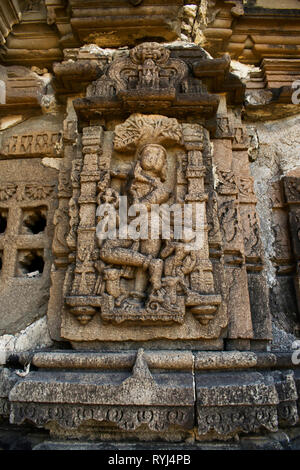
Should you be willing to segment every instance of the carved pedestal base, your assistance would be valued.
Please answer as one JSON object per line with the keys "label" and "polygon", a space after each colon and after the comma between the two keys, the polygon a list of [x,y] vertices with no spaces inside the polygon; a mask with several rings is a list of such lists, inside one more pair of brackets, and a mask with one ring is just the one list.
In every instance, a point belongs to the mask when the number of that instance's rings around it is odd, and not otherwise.
{"label": "carved pedestal base", "polygon": [[[300,374],[298,370],[292,371],[288,369],[290,359],[288,354],[218,352],[214,353],[198,353],[195,357],[191,352],[175,351],[144,351],[140,349],[137,353],[129,351],[114,353],[68,352],[36,352],[31,360],[36,369],[23,377],[4,368],[0,377],[0,416],[9,417],[11,423],[21,425],[28,422],[50,430],[51,435],[59,438],[70,437],[107,440],[127,439],[132,437],[143,440],[156,440],[183,441],[189,438],[197,441],[224,440],[232,439],[240,434],[251,433],[277,432],[282,427],[296,426],[299,422],[299,406]],[[279,366],[281,370],[273,370]]]}
{"label": "carved pedestal base", "polygon": [[219,439],[232,437],[238,433],[256,433],[263,429],[273,432],[277,431],[280,423],[285,422],[294,425],[299,419],[297,412],[297,401],[296,385],[293,377],[287,372],[282,373],[278,371],[265,374],[254,372],[240,372],[236,373],[230,372],[212,374],[200,373],[196,378],[197,400],[198,434],[200,438]]}
{"label": "carved pedestal base", "polygon": [[157,324],[168,325],[176,323],[182,324],[184,322],[185,312],[185,305],[184,298],[178,296],[176,305],[170,306],[169,310],[162,305],[155,301],[149,302],[146,308],[142,308],[138,305],[127,303],[125,303],[124,307],[116,308],[113,304],[113,298],[104,294],[103,297],[102,309],[101,317],[104,322],[110,322],[114,324],[128,323],[132,324],[136,321],[138,325],[141,321],[145,325]]}

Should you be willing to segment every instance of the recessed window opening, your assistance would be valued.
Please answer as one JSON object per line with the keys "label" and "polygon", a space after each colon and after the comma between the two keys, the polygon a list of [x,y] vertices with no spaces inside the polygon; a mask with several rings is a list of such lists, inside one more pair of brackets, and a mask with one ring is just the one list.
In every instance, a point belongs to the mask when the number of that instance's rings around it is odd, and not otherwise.
{"label": "recessed window opening", "polygon": [[38,234],[44,231],[46,227],[47,223],[47,209],[44,207],[40,207],[36,208],[33,208],[35,209],[25,211],[23,222],[23,231],[24,231],[29,234]]}
{"label": "recessed window opening", "polygon": [[42,250],[34,250],[32,251],[27,251],[20,254],[18,264],[18,275],[21,276],[32,278],[40,276],[43,272],[45,263],[44,261],[43,254]]}
{"label": "recessed window opening", "polygon": [[0,210],[0,234],[3,234],[6,230],[7,227],[8,211],[2,210]]}

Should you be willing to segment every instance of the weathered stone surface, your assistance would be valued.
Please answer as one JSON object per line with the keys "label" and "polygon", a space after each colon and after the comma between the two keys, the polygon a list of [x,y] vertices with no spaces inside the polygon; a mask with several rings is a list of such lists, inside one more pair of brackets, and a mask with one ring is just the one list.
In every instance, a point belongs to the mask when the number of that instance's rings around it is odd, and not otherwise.
{"label": "weathered stone surface", "polygon": [[21,9],[18,1],[10,0],[4,3],[1,7],[1,20],[0,39],[1,45],[5,44],[7,37],[11,31],[13,26],[19,22],[21,18]]}
{"label": "weathered stone surface", "polygon": [[225,438],[238,432],[257,432],[262,427],[272,432],[277,431],[279,424],[294,425],[299,421],[297,405],[298,397],[296,386],[296,376],[291,372],[282,372],[276,371],[271,373],[245,372],[227,372],[211,374],[197,372],[196,377],[197,409],[198,431],[201,439]]}
{"label": "weathered stone surface", "polygon": [[[19,66],[3,67],[1,64],[1,94],[0,111],[1,115],[13,114],[13,113],[17,114],[23,111],[26,114],[32,114],[40,109],[43,95],[46,91],[45,82],[38,74],[23,66]],[[30,105],[30,111],[25,107]]]}
{"label": "weathered stone surface", "polygon": [[[146,42],[130,50],[129,56],[116,58],[108,68],[107,72],[87,88],[87,98],[75,100],[74,105],[77,112],[83,119],[91,119],[94,114],[101,113],[101,115],[118,116],[134,112],[159,112],[163,110],[164,114],[170,116],[180,116],[188,113],[197,114],[201,113],[207,116],[212,116],[216,110],[219,100],[217,96],[207,93],[206,88],[201,81],[191,74],[185,61],[180,58],[173,58],[169,49],[154,42]],[[221,84],[223,83],[225,74],[223,69],[221,73]],[[211,72],[208,66],[208,70],[203,74],[209,77]],[[216,64],[211,58],[208,62],[212,62],[211,67]],[[206,63],[204,58],[199,64]],[[227,62],[222,66],[226,70]]]}
{"label": "weathered stone surface", "polygon": [[264,427],[270,431],[276,431],[278,427],[278,422],[276,406],[279,402],[274,383],[270,377],[265,377],[258,373],[250,372],[248,373],[240,373],[235,375],[228,373],[210,375],[204,374],[197,374],[196,379],[197,401],[197,411],[198,431],[200,436],[224,436],[234,434],[239,431],[248,432],[256,432],[259,428]]}
{"label": "weathered stone surface", "polygon": [[74,31],[82,42],[94,43],[102,47],[113,47],[130,44],[130,45],[146,37],[155,37],[167,40],[174,40],[180,35],[180,20],[181,8],[183,4],[183,0],[169,0],[161,4],[151,0],[145,0],[141,2],[130,2],[123,0],[118,0],[111,2],[106,2],[99,4],[99,1],[91,1],[87,9],[84,1],[70,0],[71,14],[72,12],[71,24]]}
{"label": "weathered stone surface", "polygon": [[[130,368],[134,366],[136,356],[135,352],[103,353],[89,352],[87,353],[78,351],[68,352],[61,351],[59,352],[36,352],[32,358],[32,364],[39,368],[56,369],[68,369],[72,368],[77,369],[99,369],[122,368]],[[145,351],[144,356],[150,368],[169,370],[187,370],[192,371],[193,365],[193,353],[186,351]]]}
{"label": "weathered stone surface", "polygon": [[12,422],[21,424],[26,418],[40,426],[44,426],[49,422],[55,422],[64,427],[77,427],[86,421],[105,422],[114,423],[119,429],[134,430],[143,424],[147,425],[151,431],[160,431],[172,425],[177,425],[191,430],[193,426],[193,411],[194,395],[192,375],[183,372],[151,374],[144,357],[144,350],[139,350],[133,370],[131,375],[125,372],[112,371],[97,373],[55,372],[55,383],[51,378],[52,374],[40,372],[32,372],[18,385],[10,392],[10,399],[12,406],[11,418]]}
{"label": "weathered stone surface", "polygon": [[13,355],[20,352],[43,348],[52,346],[53,342],[50,336],[47,323],[47,317],[45,316],[32,323],[23,330],[14,335],[6,334],[0,337],[0,364],[5,364],[10,355]]}
{"label": "weathered stone surface", "polygon": [[0,205],[6,220],[6,224],[0,235],[1,271],[1,296],[2,300],[0,308],[0,334],[12,334],[23,329],[33,321],[45,315],[47,311],[47,304],[49,297],[50,271],[52,259],[51,246],[53,230],[53,216],[56,200],[57,171],[41,166],[40,159],[24,160],[0,161],[1,176],[0,181]]}
{"label": "weathered stone surface", "polygon": [[[299,77],[299,0],[274,1],[271,8],[267,0],[251,1],[115,0],[111,2],[94,0],[12,0],[0,5],[0,366],[1,448],[31,447],[43,437],[29,438],[26,429],[46,429],[57,439],[98,440],[104,441],[143,440],[183,442],[200,449],[286,449],[298,446],[299,402],[299,368],[300,242]],[[193,212],[189,219],[186,213],[188,206]]]}
{"label": "weathered stone surface", "polygon": [[278,396],[280,402],[278,406],[278,418],[280,423],[284,423],[286,425],[295,425],[299,421],[299,417],[297,407],[297,403],[298,395],[294,378],[294,375],[292,371],[280,373],[281,372],[274,372],[273,375]]}
{"label": "weathered stone surface", "polygon": [[[18,22],[7,35],[5,44],[1,49],[0,53],[1,61],[7,64],[13,64],[30,65],[48,67],[56,60],[60,59],[62,55],[59,42],[59,36],[56,29],[51,26],[48,22],[46,6],[44,1],[30,1],[23,3],[18,1],[13,4],[18,4],[19,14]],[[1,10],[1,23],[3,20],[3,10]]]}
{"label": "weathered stone surface", "polygon": [[[257,196],[257,209],[260,219],[268,285],[270,286],[270,307],[276,326],[290,334],[294,334],[297,323],[297,305],[295,285],[297,271],[295,264],[295,258],[291,244],[291,237],[283,185],[281,180],[283,176],[296,169],[299,165],[298,118],[281,119],[274,123],[256,124],[258,141],[257,158],[251,165],[252,174],[255,180],[255,192]],[[274,140],[274,134],[278,135],[278,139]]]}
{"label": "weathered stone surface", "polygon": [[[114,341],[134,339],[138,341],[149,339],[176,338],[180,339],[217,338],[221,328],[226,325],[226,312],[221,303],[221,296],[214,289],[211,263],[209,259],[207,236],[204,220],[203,242],[199,249],[185,252],[186,241],[176,242],[163,242],[159,239],[141,243],[128,240],[110,240],[102,241],[99,232],[97,245],[95,244],[96,204],[100,204],[99,210],[104,202],[116,199],[116,205],[120,195],[129,195],[129,202],[147,204],[146,215],[150,214],[150,204],[173,203],[182,204],[184,199],[191,204],[205,206],[202,157],[204,132],[201,126],[180,125],[178,121],[163,116],[134,114],[124,123],[115,128],[114,142],[111,142],[111,134],[98,127],[85,128],[83,132],[84,151],[89,153],[81,170],[81,175],[94,173],[93,183],[81,177],[81,195],[78,202],[81,219],[76,250],[76,267],[70,266],[74,280],[68,285],[69,295],[65,298],[68,309],[63,317],[62,336],[75,341]],[[174,158],[182,166],[180,149],[184,142],[188,165],[185,174],[174,172]],[[134,150],[137,156],[133,175],[123,155]],[[101,307],[101,329],[95,328],[95,315]],[[124,178],[130,177],[131,185],[127,191],[122,182]],[[197,275],[195,267],[199,260],[203,267]],[[154,158],[159,158],[155,167],[149,163]],[[170,198],[171,191],[177,191],[176,199]],[[106,156],[98,161],[97,153],[102,153]],[[188,310],[186,317],[189,326],[185,325],[185,305]],[[143,49],[135,49],[134,54],[142,53]],[[140,325],[140,329],[134,329],[135,325]],[[143,294],[149,285],[148,293]],[[78,189],[74,186],[74,195]],[[150,184],[152,177],[154,186]],[[119,190],[112,189],[117,186]]]}
{"label": "weathered stone surface", "polygon": [[288,333],[283,329],[277,327],[275,323],[273,321],[272,328],[273,335],[272,342],[272,350],[277,351],[291,351],[293,343],[297,340],[296,339],[295,335]]}
{"label": "weathered stone surface", "polygon": [[[231,370],[248,369],[286,369],[290,370],[293,365],[295,370],[300,366],[292,363],[292,354],[293,350],[290,346],[289,352],[233,351],[209,351],[193,352],[180,350],[176,351],[168,350],[145,350],[144,355],[148,365],[152,369],[171,370],[184,370],[192,372],[195,370],[223,370],[227,369]],[[52,351],[37,351],[33,353],[20,351],[17,355],[20,363],[25,364],[30,360],[34,366],[44,369],[97,369],[104,370],[118,368],[130,369],[135,363],[136,354],[134,351],[104,352],[88,351],[73,351],[56,350]]]}
{"label": "weathered stone surface", "polygon": [[231,57],[239,60],[244,63],[258,64],[261,58],[265,57],[272,58],[299,58],[299,6],[296,0],[292,0],[293,6],[283,7],[282,2],[276,1],[272,5],[267,1],[263,6],[261,2],[225,2],[219,1],[211,3],[204,16],[199,22],[205,38],[206,46],[210,53],[214,54],[226,51],[230,53]]}
{"label": "weathered stone surface", "polygon": [[42,117],[34,117],[1,132],[0,136],[1,142],[1,149],[0,158],[3,159],[30,157],[62,157],[62,138],[61,134],[62,124],[62,119],[58,116],[49,115]]}
{"label": "weathered stone surface", "polygon": [[[36,352],[31,359],[34,366],[42,369],[33,371],[20,378],[15,372],[3,368],[1,392],[6,413],[10,411],[10,419],[12,423],[32,422],[42,428],[49,428],[54,435],[63,436],[68,431],[72,436],[101,435],[104,440],[124,438],[127,432],[143,437],[147,426],[149,434],[160,436],[165,432],[167,437],[175,440],[193,428],[196,419],[199,430],[196,439],[207,441],[214,439],[226,439],[240,432],[261,432],[262,428],[273,432],[277,430],[279,424],[293,426],[298,422],[298,375],[290,371],[269,371],[269,367],[287,367],[291,355],[231,352],[198,354],[195,359],[195,383],[194,380],[192,354],[179,352],[156,352],[139,350],[137,355],[126,353],[113,353],[99,354],[71,352]],[[268,369],[263,372],[240,371],[250,368]],[[197,419],[193,413],[194,402],[197,406]],[[213,375],[206,372],[210,369],[218,369]],[[20,354],[20,361],[26,361],[26,355]],[[115,428],[104,429],[108,423]],[[219,369],[228,369],[222,373]],[[128,372],[133,365],[132,373]]]}
{"label": "weathered stone surface", "polygon": [[[268,296],[262,275],[252,275],[252,271],[262,271],[262,258],[257,241],[259,228],[255,212],[255,201],[250,174],[246,169],[248,141],[245,129],[238,118],[225,115],[217,117],[214,146],[214,157],[211,161],[207,130],[200,126],[184,124],[163,115],[147,115],[133,114],[129,119],[116,125],[112,122],[115,135],[99,126],[85,127],[82,134],[82,158],[72,165],[73,207],[69,214],[72,222],[68,244],[76,265],[70,263],[65,280],[65,305],[62,326],[62,337],[76,342],[114,341],[165,339],[203,339],[217,338],[226,324],[226,309],[230,308],[228,337],[234,340],[254,338],[249,298],[247,304],[240,294],[240,289],[247,288],[253,299],[252,316],[255,323],[254,340],[270,340],[270,325],[267,308],[262,317],[254,292],[257,285],[262,291],[262,298]],[[124,111],[137,110],[143,99],[143,110],[166,109],[162,101],[172,99],[179,115],[189,112],[189,105],[181,100],[184,94],[193,96],[193,107],[196,95],[205,107],[206,98],[196,86],[196,79],[189,76],[187,65],[180,57],[195,59],[200,50],[179,48],[169,50],[156,43],[145,43],[131,50],[128,56],[115,58],[104,75],[90,86],[85,100],[77,100],[74,107],[80,119],[85,121],[100,111],[109,124],[113,116],[112,105]],[[217,188],[219,209],[218,214],[223,241],[224,258],[210,262],[205,231],[203,248],[179,260],[179,245],[158,242],[144,243],[131,249],[128,241],[108,241],[95,243],[96,224],[100,222],[96,214],[106,200],[112,201],[122,195],[129,196],[130,202],[141,203],[154,204],[186,202],[206,206],[205,181],[202,176],[206,165],[210,180],[210,190]],[[224,80],[228,73],[228,58],[217,61],[203,57],[194,62],[194,73],[205,80],[216,70],[219,77],[210,89],[226,89]],[[132,173],[127,162],[130,151],[135,153],[135,168]],[[155,154],[162,161],[159,167],[146,167]],[[186,266],[183,285],[179,277],[181,261]],[[221,161],[223,145],[227,148],[228,162]],[[201,260],[201,269],[197,275],[192,265]],[[158,189],[145,188],[152,177]],[[171,171],[175,158],[179,167],[176,175]],[[160,314],[151,311],[154,304],[160,305]],[[132,185],[125,188],[123,181],[129,177]],[[74,229],[80,233],[75,246]],[[96,327],[100,310],[101,330]],[[141,299],[130,299],[133,285],[135,296]],[[221,301],[230,293],[228,305]],[[166,285],[170,291],[170,298],[165,296]],[[175,309],[174,296],[179,300]],[[168,167],[167,178],[162,174]],[[175,199],[168,196],[175,191]],[[67,200],[61,215],[63,219]],[[218,99],[213,93],[210,100]],[[249,271],[249,287],[246,272]],[[140,323],[141,329],[133,329]],[[144,294],[148,282],[148,292]],[[225,260],[225,272],[222,265]]]}
{"label": "weathered stone surface", "polygon": [[[62,48],[79,47],[87,43],[92,43],[102,47],[115,47],[133,45],[146,37],[172,41],[180,37],[183,0],[172,0],[159,4],[152,0],[144,0],[136,4],[123,0],[118,0],[99,4],[97,0],[90,2],[88,9],[84,1],[47,1],[28,2],[21,5],[16,1],[9,1],[0,11],[1,25],[1,43],[5,43],[0,52],[1,61],[8,63],[38,65],[49,67],[56,61],[62,59]],[[18,22],[14,28],[11,27]]]}
{"label": "weathered stone surface", "polygon": [[8,398],[10,391],[17,382],[19,377],[14,373],[16,372],[5,368],[0,368],[0,419],[9,417],[10,410],[10,406]]}

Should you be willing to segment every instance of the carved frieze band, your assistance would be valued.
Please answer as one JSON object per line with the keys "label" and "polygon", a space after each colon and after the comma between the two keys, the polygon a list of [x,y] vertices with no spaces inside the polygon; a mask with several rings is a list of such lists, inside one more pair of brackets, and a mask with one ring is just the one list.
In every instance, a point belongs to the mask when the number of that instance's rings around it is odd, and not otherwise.
{"label": "carved frieze band", "polygon": [[20,184],[10,183],[0,183],[0,202],[9,202],[13,197],[18,201],[28,200],[31,201],[40,200],[44,200],[48,198],[56,197],[56,185],[43,184],[35,182],[31,183]]}
{"label": "carved frieze band", "polygon": [[205,435],[212,431],[219,435],[226,435],[239,432],[257,432],[261,427],[273,432],[278,430],[278,419],[276,406],[244,406],[212,407],[206,407],[197,406],[198,420],[198,431],[200,435]]}
{"label": "carved frieze band", "polygon": [[21,424],[26,420],[33,422],[39,426],[43,426],[48,423],[55,422],[65,428],[76,428],[87,421],[104,422],[112,424],[118,428],[125,431],[134,431],[142,425],[146,425],[149,430],[157,432],[167,431],[170,426],[178,426],[181,428],[193,429],[194,413],[192,407],[166,407],[162,406],[156,407],[148,407],[144,406],[138,407],[105,406],[101,405],[94,406],[90,405],[76,405],[38,404],[11,403],[11,416],[14,423]]}
{"label": "carved frieze band", "polygon": [[59,132],[43,131],[38,132],[34,132],[23,134],[10,136],[9,138],[5,139],[2,146],[3,150],[0,155],[11,156],[16,156],[20,157],[25,156],[37,156],[41,155],[54,156],[56,157],[61,155],[62,149],[61,135]]}

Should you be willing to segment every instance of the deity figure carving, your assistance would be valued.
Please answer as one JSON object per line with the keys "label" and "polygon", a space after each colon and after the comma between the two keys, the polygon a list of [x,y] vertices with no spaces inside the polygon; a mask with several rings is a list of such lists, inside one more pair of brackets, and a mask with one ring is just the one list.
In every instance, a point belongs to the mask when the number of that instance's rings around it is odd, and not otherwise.
{"label": "deity figure carving", "polygon": [[[100,250],[100,263],[102,267],[98,272],[102,279],[102,283],[98,281],[97,286],[105,284],[102,294],[104,298],[104,303],[109,302],[110,312],[104,313],[103,317],[111,316],[111,307],[117,308],[136,317],[147,316],[144,311],[151,313],[158,309],[165,309],[170,312],[177,311],[182,317],[176,304],[177,298],[176,282],[171,280],[172,274],[170,268],[164,268],[164,260],[168,255],[164,247],[162,251],[161,224],[161,213],[156,224],[159,231],[154,239],[151,238],[151,231],[154,221],[151,217],[151,210],[154,205],[160,206],[172,199],[170,184],[166,184],[167,166],[167,151],[160,143],[143,143],[137,146],[136,159],[127,177],[128,180],[123,192],[128,196],[128,201],[131,207],[137,207],[138,211],[143,205],[144,217],[139,220],[141,237],[137,240],[128,238],[122,239],[107,239],[103,241],[101,236],[97,237]],[[102,200],[114,202],[115,210],[119,208],[118,196],[114,190],[108,187],[102,196]],[[172,293],[166,294],[168,289],[172,287]],[[119,219],[117,216],[117,226],[120,230]],[[128,222],[132,221],[132,216],[128,215]],[[174,251],[175,247],[171,247],[170,254]],[[182,302],[178,303],[183,307]]]}
{"label": "deity figure carving", "polygon": [[[116,267],[105,271],[108,279],[112,279],[112,277],[120,283],[120,277],[127,279],[134,270],[128,268],[137,268],[134,287],[134,291],[130,293],[130,299],[125,299],[127,304],[141,300],[145,296],[144,292],[147,287],[147,278],[145,271],[149,271],[149,278],[153,291],[160,289],[163,266],[162,260],[158,258],[161,245],[161,239],[155,240],[148,239],[139,241],[129,240],[106,240],[101,247],[100,254],[101,260],[115,266],[121,266],[118,279]],[[166,151],[162,146],[154,144],[147,144],[140,150],[130,183],[128,192],[133,204],[144,204],[144,207],[150,212],[152,204],[160,204],[166,202],[170,195],[170,191],[164,184],[165,179]],[[115,293],[122,291],[120,289],[113,289]],[[150,226],[145,229],[149,232]],[[148,217],[146,224],[150,222]]]}
{"label": "deity figure carving", "polygon": [[[202,161],[203,131],[201,126],[180,125],[178,120],[159,115],[147,115],[136,114],[115,127],[113,149],[106,161],[99,159],[99,170],[94,173],[98,195],[96,199],[97,208],[96,212],[95,245],[86,250],[88,236],[92,242],[91,229],[81,209],[80,214],[86,225],[79,227],[79,233],[87,232],[77,248],[78,253],[71,296],[66,300],[75,316],[86,324],[86,306],[88,302],[91,319],[99,308],[103,324],[183,325],[187,308],[202,325],[207,324],[215,315],[221,302],[221,295],[215,294],[211,262],[208,258],[208,247],[207,234],[203,236],[203,244],[196,249],[193,244],[197,238],[196,213],[196,203],[200,205],[199,212],[205,211],[206,197],[203,191],[203,166]],[[88,214],[85,205],[90,203],[90,196],[85,196],[81,193],[79,200]],[[191,209],[189,221],[185,212],[185,203]],[[184,143],[185,137],[192,149],[188,152]],[[83,142],[97,142],[93,136]],[[205,230],[205,222],[199,230]],[[81,176],[88,172],[83,169]]]}

